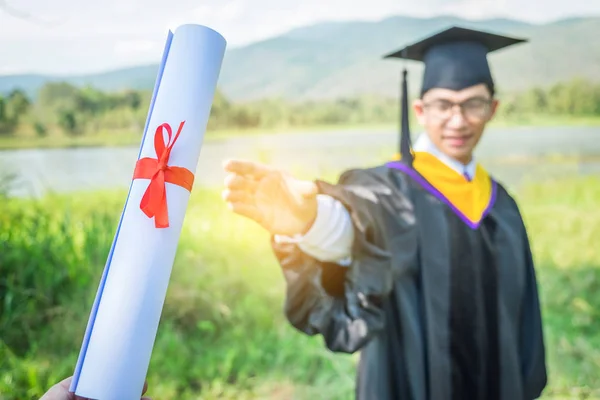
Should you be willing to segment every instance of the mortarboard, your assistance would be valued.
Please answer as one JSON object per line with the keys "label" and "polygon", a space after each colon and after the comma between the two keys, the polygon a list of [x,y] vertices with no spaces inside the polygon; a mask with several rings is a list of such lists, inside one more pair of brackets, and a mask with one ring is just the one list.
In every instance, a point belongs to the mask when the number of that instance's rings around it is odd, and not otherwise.
{"label": "mortarboard", "polygon": [[[488,53],[519,43],[527,41],[524,39],[514,38],[491,33],[459,27],[451,27],[443,31],[437,33],[392,53],[385,55],[384,58],[398,58],[423,62],[425,66],[421,95],[433,88],[444,88],[454,90],[459,90],[482,83],[487,85],[494,94],[494,84],[487,58]],[[408,113],[407,71],[405,67],[403,71],[401,94],[402,99],[401,112],[401,128],[400,149],[401,159],[412,166],[412,155],[410,151],[410,137]]]}

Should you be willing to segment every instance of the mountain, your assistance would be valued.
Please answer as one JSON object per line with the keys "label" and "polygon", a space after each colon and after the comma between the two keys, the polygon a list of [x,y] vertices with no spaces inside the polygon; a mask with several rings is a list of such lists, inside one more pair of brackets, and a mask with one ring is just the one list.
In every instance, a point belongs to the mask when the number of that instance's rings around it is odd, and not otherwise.
{"label": "mountain", "polygon": [[[335,22],[321,23],[296,29],[279,36],[238,48],[231,48],[226,53],[218,87],[232,100],[247,100],[268,97],[283,97],[297,100],[330,98],[363,94],[380,94],[397,97],[400,83],[400,72],[404,63],[399,60],[383,60],[382,56],[420,38],[453,25],[457,25],[519,37],[528,38],[529,42],[490,54],[489,59],[500,91],[512,91],[537,86],[548,86],[577,76],[600,82],[600,48],[593,39],[600,37],[600,17],[572,18],[539,25],[508,19],[466,20],[455,17],[419,18],[395,16],[374,22]],[[63,77],[36,75],[0,76],[0,94],[20,86],[32,95],[46,82],[64,80],[79,85],[88,84],[104,90],[116,90],[126,88],[149,89],[153,87],[157,69],[156,64],[107,72],[102,74]],[[418,90],[423,69],[419,63],[408,62],[411,92]]]}
{"label": "mountain", "polygon": [[104,90],[119,90],[127,88],[138,89],[152,89],[154,85],[157,73],[157,65],[148,65],[116,70],[98,74],[84,75],[57,76],[28,74],[20,75],[10,75],[0,76],[0,94],[7,93],[16,88],[26,91],[29,95],[34,97],[41,86],[48,82],[57,81],[65,81],[78,86],[89,85]]}

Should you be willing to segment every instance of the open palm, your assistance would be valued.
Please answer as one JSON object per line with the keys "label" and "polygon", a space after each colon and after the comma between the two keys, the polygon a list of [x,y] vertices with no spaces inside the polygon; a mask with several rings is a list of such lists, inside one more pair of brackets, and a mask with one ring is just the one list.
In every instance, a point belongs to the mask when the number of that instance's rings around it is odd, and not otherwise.
{"label": "open palm", "polygon": [[301,234],[306,232],[316,217],[317,204],[316,200],[317,188],[313,182],[299,180],[278,169],[248,161],[233,160],[225,163],[224,167],[228,174],[225,180],[225,189],[223,193],[223,197],[234,212],[249,218],[258,223],[272,234],[287,235]]}

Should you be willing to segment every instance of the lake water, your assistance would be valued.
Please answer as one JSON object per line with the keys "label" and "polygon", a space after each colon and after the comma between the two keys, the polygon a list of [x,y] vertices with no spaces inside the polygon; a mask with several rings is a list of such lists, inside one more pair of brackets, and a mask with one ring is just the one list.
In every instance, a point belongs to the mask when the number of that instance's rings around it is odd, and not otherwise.
{"label": "lake water", "polygon": [[[347,168],[373,165],[386,160],[397,150],[398,134],[390,129],[368,132],[361,130],[346,131],[304,132],[289,134],[240,137],[204,143],[196,173],[196,185],[221,185],[224,176],[220,166],[224,159],[236,157],[258,160],[282,167],[307,177],[315,177],[328,172],[338,173]],[[553,128],[531,128],[489,129],[478,147],[477,155],[493,174],[510,184],[515,184],[524,179],[541,179],[572,174],[600,174],[600,129],[596,127],[557,127]],[[59,192],[111,188],[128,188],[139,148],[135,147],[101,148],[37,149],[0,151],[0,174],[15,173],[19,176],[9,193],[15,196],[39,196],[49,191]],[[523,164],[523,160],[530,157],[548,155],[581,157],[580,161],[564,165],[543,163]]]}

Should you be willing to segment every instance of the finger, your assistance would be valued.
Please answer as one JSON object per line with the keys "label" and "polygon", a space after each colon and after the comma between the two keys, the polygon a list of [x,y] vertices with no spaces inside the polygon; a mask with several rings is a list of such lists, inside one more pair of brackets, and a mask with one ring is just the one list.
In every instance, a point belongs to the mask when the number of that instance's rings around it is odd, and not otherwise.
{"label": "finger", "polygon": [[242,160],[228,160],[224,162],[224,169],[229,172],[231,172],[242,175],[249,175],[257,178],[261,178],[268,174],[268,173],[272,172],[272,168],[265,165],[250,161]]}
{"label": "finger", "polygon": [[222,195],[223,199],[227,202],[239,202],[251,205],[254,204],[254,199],[252,195],[250,195],[248,191],[234,190],[230,190],[228,189],[223,191]]}
{"label": "finger", "polygon": [[258,185],[257,182],[250,178],[246,177],[236,174],[228,174],[225,179],[224,183],[226,188],[232,190],[239,190],[254,191]]}
{"label": "finger", "polygon": [[78,397],[76,397],[74,393],[70,393],[69,391],[71,383],[72,377],[69,377],[57,383],[53,386],[42,396],[40,400],[52,400],[57,399],[66,400],[81,399]]}
{"label": "finger", "polygon": [[262,215],[258,209],[254,206],[239,202],[231,202],[227,203],[229,208],[235,213],[249,218],[255,221],[260,224],[262,223]]}
{"label": "finger", "polygon": [[142,389],[142,394],[143,396],[146,392],[148,388],[148,383],[146,379],[144,382],[143,391]]}

